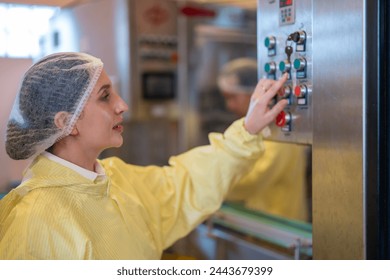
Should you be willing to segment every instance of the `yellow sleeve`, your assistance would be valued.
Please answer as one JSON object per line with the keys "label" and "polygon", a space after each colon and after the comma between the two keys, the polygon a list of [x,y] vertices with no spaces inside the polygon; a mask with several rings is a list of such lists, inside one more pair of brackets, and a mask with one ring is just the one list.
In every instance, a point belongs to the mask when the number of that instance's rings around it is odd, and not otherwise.
{"label": "yellow sleeve", "polygon": [[302,165],[299,161],[303,160],[297,153],[297,149],[295,149],[295,145],[293,145],[268,141],[264,141],[265,151],[263,155],[253,166],[252,170],[245,175],[234,187],[227,197],[228,200],[235,201],[245,200],[252,197],[257,192],[261,193],[261,189],[274,186],[280,181],[293,176],[289,176],[290,172],[295,165]]}
{"label": "yellow sleeve", "polygon": [[228,201],[242,201],[246,207],[256,210],[267,212],[274,215],[279,215],[288,218],[307,221],[307,201],[306,170],[307,148],[306,146],[288,143],[280,143],[269,141],[265,141],[265,152],[261,159],[258,160],[251,171],[242,178],[234,187],[227,197]]}
{"label": "yellow sleeve", "polygon": [[134,190],[140,198],[149,215],[149,227],[163,248],[167,248],[178,239],[186,235],[200,223],[219,208],[231,186],[235,184],[252,166],[262,153],[263,149],[263,144],[261,136],[250,135],[243,127],[243,120],[241,119],[232,124],[224,134],[215,133],[209,134],[210,145],[196,148],[177,156],[171,157],[169,161],[169,166],[161,167],[154,166],[144,167],[137,167],[130,165],[124,165],[119,168],[117,164],[116,172],[113,172],[114,181],[118,180],[117,172],[121,173],[120,177],[124,180],[125,174],[129,179],[129,186],[137,185]]}

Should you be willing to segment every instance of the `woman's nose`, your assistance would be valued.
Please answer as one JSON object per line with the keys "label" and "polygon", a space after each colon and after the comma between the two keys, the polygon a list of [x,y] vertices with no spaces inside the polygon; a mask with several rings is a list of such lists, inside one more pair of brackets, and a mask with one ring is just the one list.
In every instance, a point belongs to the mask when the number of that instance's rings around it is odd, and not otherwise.
{"label": "woman's nose", "polygon": [[125,112],[128,111],[128,106],[120,96],[118,94],[118,99],[116,105],[116,113],[120,114]]}

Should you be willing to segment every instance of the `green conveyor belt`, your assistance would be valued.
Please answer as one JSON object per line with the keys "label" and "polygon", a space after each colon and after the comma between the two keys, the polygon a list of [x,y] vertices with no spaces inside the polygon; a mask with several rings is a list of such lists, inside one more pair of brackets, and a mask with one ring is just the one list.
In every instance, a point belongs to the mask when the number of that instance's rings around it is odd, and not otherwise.
{"label": "green conveyor belt", "polygon": [[[225,203],[219,211],[219,215],[212,216],[213,223],[221,225],[247,235],[253,236],[284,248],[291,248],[291,243],[287,242],[282,236],[293,236],[302,240],[312,240],[312,225],[308,223],[302,222],[268,214],[263,212],[251,210],[246,208],[242,205],[237,203]],[[255,231],[250,228],[243,227],[223,218],[224,214],[233,216],[240,219],[245,220],[254,224],[261,224],[263,227],[270,228],[274,231],[281,234],[269,235],[271,234],[262,234],[261,231]],[[311,248],[303,249],[305,253],[311,255]]]}

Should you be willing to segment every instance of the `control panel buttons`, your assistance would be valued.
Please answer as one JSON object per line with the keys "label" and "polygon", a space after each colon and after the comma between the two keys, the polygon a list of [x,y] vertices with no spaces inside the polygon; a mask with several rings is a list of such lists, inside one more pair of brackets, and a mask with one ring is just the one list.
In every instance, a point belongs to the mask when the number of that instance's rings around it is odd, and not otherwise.
{"label": "control panel buttons", "polygon": [[264,44],[268,51],[268,56],[272,56],[276,55],[276,38],[273,36],[267,36],[264,41]]}
{"label": "control panel buttons", "polygon": [[307,115],[311,107],[309,106],[312,88],[311,87],[311,78],[310,74],[311,66],[311,53],[305,50],[307,39],[307,35],[305,31],[301,30],[297,30],[286,37],[281,36],[265,36],[263,52],[268,51],[268,56],[275,55],[275,57],[269,57],[265,59],[262,76],[267,76],[268,79],[274,79],[281,74],[288,73],[288,82],[280,89],[278,93],[270,102],[269,107],[271,108],[276,104],[278,100],[287,100],[288,104],[284,111],[280,112],[276,118],[274,126],[280,128],[283,137],[288,137],[293,136],[302,129],[302,117]]}
{"label": "control panel buttons", "polygon": [[303,84],[299,85],[297,85],[294,89],[294,95],[296,96],[298,105],[307,105],[307,99],[309,94],[311,90],[307,85]]}
{"label": "control panel buttons", "polygon": [[265,47],[269,49],[272,49],[276,47],[276,38],[273,36],[269,36],[265,38],[264,43]]}
{"label": "control panel buttons", "polygon": [[298,57],[300,58],[296,58],[293,63],[294,67],[296,70],[296,76],[298,79],[302,79],[306,78],[306,69],[307,63],[305,58],[303,57]]}
{"label": "control panel buttons", "polygon": [[284,88],[283,86],[279,92],[279,96],[282,98],[289,98],[291,96],[292,90],[290,86],[284,86]]}
{"label": "control panel buttons", "polygon": [[298,52],[304,52],[306,49],[306,32],[302,30],[299,30],[289,35],[288,39],[291,40],[296,43],[296,48],[294,49]]}
{"label": "control panel buttons", "polygon": [[306,66],[306,60],[302,57],[298,58],[296,58],[293,63],[295,69],[299,71],[304,70],[304,69]]}
{"label": "control panel buttons", "polygon": [[299,85],[295,87],[294,92],[295,96],[298,98],[304,97],[307,93],[307,87],[304,85]]}
{"label": "control panel buttons", "polygon": [[278,94],[281,99],[286,99],[288,100],[288,104],[291,105],[292,90],[291,86],[287,85],[287,86],[282,87],[279,92],[279,94]]}
{"label": "control panel buttons", "polygon": [[276,71],[276,66],[275,62],[269,62],[265,64],[264,67],[264,71],[268,74],[274,74]]}
{"label": "control panel buttons", "polygon": [[287,131],[291,131],[291,122],[292,118],[291,117],[291,113],[283,111],[281,111],[276,118],[275,123],[277,126],[282,128],[282,130]]}
{"label": "control panel buttons", "polygon": [[302,30],[298,31],[297,31],[291,34],[291,37],[294,42],[298,44],[303,44],[305,42],[306,38],[306,32]]}
{"label": "control panel buttons", "polygon": [[291,69],[291,62],[287,60],[283,60],[285,61],[281,61],[279,64],[279,70],[284,73],[285,72],[289,72]]}

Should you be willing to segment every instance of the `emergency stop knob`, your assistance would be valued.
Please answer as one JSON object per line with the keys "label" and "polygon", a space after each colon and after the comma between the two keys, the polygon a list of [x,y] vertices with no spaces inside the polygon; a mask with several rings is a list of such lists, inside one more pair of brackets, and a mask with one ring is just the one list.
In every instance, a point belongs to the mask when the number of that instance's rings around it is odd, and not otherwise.
{"label": "emergency stop knob", "polygon": [[264,71],[269,74],[274,74],[276,71],[276,66],[275,62],[268,62],[270,63],[266,63],[264,66]]}
{"label": "emergency stop knob", "polygon": [[276,44],[276,38],[273,36],[269,36],[265,38],[264,43],[265,47],[269,49],[271,49],[275,48]]}
{"label": "emergency stop knob", "polygon": [[282,127],[283,127],[290,124],[291,120],[291,114],[289,112],[281,111],[276,118],[275,122],[277,126]]}
{"label": "emergency stop knob", "polygon": [[281,61],[279,64],[279,70],[282,72],[289,72],[291,68],[291,62],[288,60],[283,60],[285,61]]}
{"label": "emergency stop knob", "polygon": [[294,68],[299,71],[299,70],[303,70],[306,66],[307,62],[306,64],[306,59],[302,57],[295,59],[293,65],[294,63]]}

